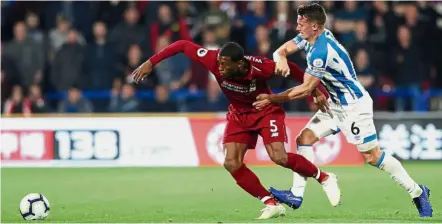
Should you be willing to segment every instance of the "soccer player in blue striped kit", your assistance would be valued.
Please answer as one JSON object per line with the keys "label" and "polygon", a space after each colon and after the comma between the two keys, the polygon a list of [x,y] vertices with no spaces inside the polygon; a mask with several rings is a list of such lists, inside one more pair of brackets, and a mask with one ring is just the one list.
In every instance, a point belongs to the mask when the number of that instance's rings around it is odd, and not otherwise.
{"label": "soccer player in blue striped kit", "polygon": [[[352,63],[348,53],[329,30],[325,29],[326,15],[324,8],[317,3],[306,5],[301,5],[298,9],[297,30],[300,34],[283,45],[273,54],[276,63],[276,73],[286,76],[290,72],[286,56],[304,48],[308,66],[304,75],[304,82],[300,85],[279,94],[263,94],[259,95],[254,105],[259,109],[273,103],[279,103],[302,98],[311,94],[312,90],[321,82],[325,86],[330,98],[327,104],[328,112],[319,111],[315,114],[297,138],[298,153],[313,161],[313,144],[325,137],[342,131],[348,142],[356,145],[367,163],[388,173],[392,178],[396,182],[409,193],[421,217],[432,217],[432,206],[429,199],[430,189],[426,186],[417,184],[409,175],[400,162],[395,158],[379,149],[376,131],[373,120],[373,102],[371,97],[359,82]],[[306,178],[294,173],[293,187],[289,190],[277,190],[271,187],[270,192],[280,201],[295,209],[301,206],[306,185]]]}

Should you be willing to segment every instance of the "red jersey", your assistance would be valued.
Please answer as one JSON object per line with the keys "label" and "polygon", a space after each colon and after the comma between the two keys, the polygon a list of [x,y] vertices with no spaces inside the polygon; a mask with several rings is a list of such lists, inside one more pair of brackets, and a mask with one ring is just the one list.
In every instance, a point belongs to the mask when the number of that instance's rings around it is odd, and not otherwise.
{"label": "red jersey", "polygon": [[[248,74],[242,78],[233,80],[224,78],[219,72],[218,54],[220,50],[210,50],[189,41],[181,40],[173,43],[160,52],[151,57],[150,60],[153,66],[162,60],[178,53],[183,53],[190,58],[199,62],[212,73],[213,73],[221,89],[229,101],[230,102],[229,111],[243,113],[254,112],[258,111],[251,105],[256,101],[256,97],[261,94],[270,94],[272,93],[267,83],[267,80],[272,77],[275,69],[276,63],[264,57],[245,56],[250,65]],[[304,73],[296,64],[289,62],[289,66],[291,71],[291,76],[295,78],[298,82],[302,82]],[[278,105],[271,104],[263,110],[266,111],[271,112],[282,108]]]}

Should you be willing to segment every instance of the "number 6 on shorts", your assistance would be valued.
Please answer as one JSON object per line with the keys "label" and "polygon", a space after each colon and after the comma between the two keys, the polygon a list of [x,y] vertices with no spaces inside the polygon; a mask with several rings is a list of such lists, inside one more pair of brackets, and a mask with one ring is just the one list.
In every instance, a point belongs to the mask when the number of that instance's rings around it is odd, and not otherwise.
{"label": "number 6 on shorts", "polygon": [[357,127],[355,127],[355,122],[353,122],[351,126],[351,131],[353,135],[358,135],[360,133],[360,129]]}

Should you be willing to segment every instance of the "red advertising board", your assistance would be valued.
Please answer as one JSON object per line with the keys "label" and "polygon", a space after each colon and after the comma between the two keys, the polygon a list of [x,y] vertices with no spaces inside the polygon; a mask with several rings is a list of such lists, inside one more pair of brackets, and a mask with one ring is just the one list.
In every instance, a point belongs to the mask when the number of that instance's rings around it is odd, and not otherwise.
{"label": "red advertising board", "polygon": [[[226,122],[224,119],[206,119],[190,118],[191,125],[201,166],[206,166],[221,165],[224,160],[224,151],[222,145],[222,139]],[[319,165],[361,165],[365,162],[355,146],[348,143],[340,132],[339,134],[329,136],[314,145],[315,159],[315,163]],[[295,140],[297,136],[308,121],[306,116],[301,118],[286,118],[286,124],[289,141],[286,145],[286,151],[296,152],[296,144]],[[251,165],[275,165],[268,156],[261,138],[259,137],[256,149],[248,151],[244,162]]]}
{"label": "red advertising board", "polygon": [[28,131],[24,130],[17,131],[7,130],[9,131],[1,130],[1,161],[14,160],[53,160],[53,132],[44,130],[36,130]]}

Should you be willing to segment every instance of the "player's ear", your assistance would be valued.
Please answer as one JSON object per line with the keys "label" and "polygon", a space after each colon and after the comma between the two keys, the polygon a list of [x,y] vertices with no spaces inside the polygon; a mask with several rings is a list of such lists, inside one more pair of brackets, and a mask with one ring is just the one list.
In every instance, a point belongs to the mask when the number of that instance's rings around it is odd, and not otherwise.
{"label": "player's ear", "polygon": [[238,61],[238,67],[243,67],[245,63],[244,59],[242,59]]}
{"label": "player's ear", "polygon": [[313,30],[316,31],[318,30],[318,24],[313,24]]}

